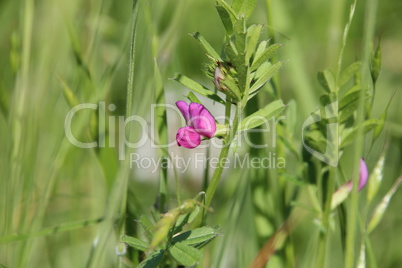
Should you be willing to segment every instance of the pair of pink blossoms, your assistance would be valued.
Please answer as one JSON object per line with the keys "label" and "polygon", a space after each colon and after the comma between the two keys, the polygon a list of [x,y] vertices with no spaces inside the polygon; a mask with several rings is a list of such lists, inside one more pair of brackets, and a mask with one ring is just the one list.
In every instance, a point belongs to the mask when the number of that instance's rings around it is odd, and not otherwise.
{"label": "pair of pink blossoms", "polygon": [[[178,146],[182,146],[189,149],[196,148],[201,142],[201,137],[211,138],[214,137],[216,130],[216,123],[214,118],[206,108],[202,104],[191,102],[193,103],[188,104],[184,101],[177,101],[176,105],[182,114],[186,122],[187,126],[180,128],[176,136],[176,139]],[[364,160],[360,158],[359,178],[359,182],[358,191],[362,190],[367,183],[368,175],[368,169],[366,164]],[[342,186],[340,188],[346,187],[347,191],[351,191],[353,187],[352,181],[350,180]]]}
{"label": "pair of pink blossoms", "polygon": [[179,129],[177,134],[176,139],[178,146],[182,146],[189,149],[196,148],[201,142],[201,137],[211,138],[214,137],[216,130],[216,123],[214,118],[206,108],[202,104],[191,102],[193,103],[188,104],[184,101],[177,101],[176,105],[182,114],[186,122],[186,126]]}

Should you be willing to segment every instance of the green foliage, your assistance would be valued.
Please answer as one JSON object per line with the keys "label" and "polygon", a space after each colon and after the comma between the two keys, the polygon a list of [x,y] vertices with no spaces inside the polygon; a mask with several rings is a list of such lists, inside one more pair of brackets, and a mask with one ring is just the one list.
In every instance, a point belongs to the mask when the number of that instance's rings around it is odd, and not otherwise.
{"label": "green foliage", "polygon": [[372,202],[378,191],[380,187],[383,177],[385,158],[385,153],[383,153],[378,160],[377,163],[374,168],[370,175],[368,183],[367,200],[369,203]]}
{"label": "green foliage", "polygon": [[359,72],[361,68],[361,62],[354,62],[342,71],[339,78],[339,85],[342,86],[347,82]]}
{"label": "green foliage", "polygon": [[372,79],[374,84],[376,84],[378,77],[380,73],[381,65],[381,59],[382,55],[381,50],[381,42],[379,42],[377,47],[373,53],[370,66],[371,74]]}
{"label": "green foliage", "polygon": [[130,236],[125,235],[122,237],[122,241],[128,244],[129,246],[133,247],[138,250],[143,251],[147,251],[149,247],[149,244],[146,242],[138,239],[134,237],[130,237]]}
{"label": "green foliage", "polygon": [[180,74],[176,74],[174,78],[172,78],[195,92],[211,99],[220,103],[224,104],[225,102],[216,94],[212,92],[212,91],[198,83],[185,76]]}
{"label": "green foliage", "polygon": [[207,243],[219,235],[220,235],[219,229],[205,226],[203,227],[181,233],[173,237],[172,242],[173,243],[181,242],[187,245],[199,248],[204,246]]}
{"label": "green foliage", "polygon": [[382,219],[387,209],[391,199],[402,183],[402,177],[399,177],[396,181],[392,187],[377,206],[376,207],[369,221],[367,229],[367,232],[370,233],[377,227],[379,223]]}
{"label": "green foliage", "polygon": [[[259,89],[267,83],[280,69],[283,65],[284,63],[283,61],[279,61],[265,70],[262,70],[258,69],[257,71],[263,72],[262,73],[251,87],[250,90],[249,94],[249,99],[257,94]],[[263,65],[259,67],[261,67],[265,66]],[[257,77],[257,73],[256,72],[256,75]]]}
{"label": "green foliage", "polygon": [[335,91],[335,77],[333,73],[329,70],[325,70],[322,72],[318,72],[317,77],[318,80],[322,86],[327,92],[331,92]]}
{"label": "green foliage", "polygon": [[[278,49],[282,47],[282,45],[280,44],[274,44],[265,49],[266,48],[262,49],[265,43],[266,44],[263,40],[258,48],[260,50],[261,48],[261,52],[257,51],[255,54],[255,56],[251,66],[251,71],[255,71],[257,69],[264,63],[270,59],[277,51]],[[256,53],[259,52],[258,54]]]}
{"label": "green foliage", "polygon": [[194,265],[200,260],[202,256],[201,252],[197,249],[193,247],[187,245],[181,242],[176,242],[178,243],[173,244],[169,249],[170,254],[174,257],[173,258],[181,264],[185,266],[190,266]]}
{"label": "green foliage", "polygon": [[239,131],[244,131],[255,128],[261,125],[262,124],[267,123],[267,120],[278,115],[283,111],[285,107],[282,101],[283,100],[278,100],[268,104],[263,108],[249,116],[243,119],[241,124],[239,127]]}
{"label": "green foliage", "polygon": [[[401,237],[400,218],[400,175],[402,125],[398,100],[400,96],[400,36],[401,21],[389,12],[401,9],[400,1],[363,1],[353,5],[349,14],[347,5],[341,1],[303,1],[303,4],[268,0],[230,1],[219,0],[215,2],[177,0],[135,1],[116,4],[111,1],[26,0],[22,1],[2,1],[0,5],[0,134],[0,149],[0,267],[179,267],[355,267],[401,267],[400,241],[391,238]],[[190,101],[206,105],[217,121],[216,142],[223,147],[188,151],[175,145],[174,139],[178,126],[172,110],[159,106],[151,111],[152,104],[170,104],[183,97]],[[64,124],[70,108],[86,103],[98,106],[78,111],[72,121],[72,135],[81,142],[98,142],[97,148],[78,148],[67,139]],[[350,184],[358,180],[356,160],[363,156],[370,170],[367,186],[358,192],[353,192]],[[177,159],[186,161],[200,153],[205,156],[204,169],[183,168]],[[153,148],[147,144],[137,149],[130,149],[122,138],[134,143],[146,137],[153,144],[173,144],[173,148]],[[152,170],[136,164],[149,159],[162,161]],[[338,161],[335,168],[315,156],[320,153]],[[186,199],[201,191],[206,191],[204,203]],[[143,125],[135,121],[121,125],[120,119],[144,118]],[[212,146],[214,141],[203,140],[203,145]],[[179,73],[172,82],[167,80],[175,72]],[[385,30],[382,38],[373,35]],[[139,155],[137,163],[130,157]]]}
{"label": "green foliage", "polygon": [[194,32],[196,33],[191,34],[201,45],[204,49],[208,56],[209,56],[216,61],[222,61],[219,55],[207,41],[199,32]]}
{"label": "green foliage", "polygon": [[161,262],[165,252],[165,250],[161,249],[157,250],[156,250],[146,257],[137,267],[138,268],[155,268],[159,266],[160,262]]}
{"label": "green foliage", "polygon": [[173,258],[182,265],[191,266],[195,264],[201,259],[202,255],[198,249],[204,246],[220,234],[219,229],[206,226],[183,232],[184,226],[193,222],[195,218],[200,212],[195,200],[186,200],[178,207],[173,209],[162,215],[160,219],[154,225],[144,216],[141,217],[140,222],[145,229],[153,232],[148,232],[150,236],[150,243],[131,236],[123,235],[121,241],[140,251],[147,252],[147,258],[145,258],[140,267],[157,267],[162,260],[166,248]]}
{"label": "green foliage", "polygon": [[251,15],[257,2],[257,0],[250,0],[246,1],[240,0],[234,0],[232,6],[233,10],[239,14],[240,16],[244,16],[247,18]]}

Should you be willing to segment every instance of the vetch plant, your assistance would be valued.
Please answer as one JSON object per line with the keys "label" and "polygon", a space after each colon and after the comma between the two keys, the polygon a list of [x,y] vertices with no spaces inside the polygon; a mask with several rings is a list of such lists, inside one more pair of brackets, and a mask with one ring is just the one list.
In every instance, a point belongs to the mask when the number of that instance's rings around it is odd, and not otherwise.
{"label": "vetch plant", "polygon": [[[164,256],[170,256],[173,260],[166,260],[166,263],[172,264],[176,262],[186,266],[193,266],[201,259],[202,255],[199,249],[221,234],[219,228],[205,227],[197,228],[190,230],[184,230],[186,225],[191,224],[194,220],[196,216],[200,213],[199,204],[196,199],[184,200],[181,205],[161,215],[160,220],[154,224],[145,216],[142,216],[139,222],[150,237],[150,241],[146,241],[126,235],[122,236],[122,241],[140,251],[147,253],[147,257],[140,263],[138,267],[157,267],[164,258]],[[205,194],[201,192],[199,195]]]}
{"label": "vetch plant", "polygon": [[[176,104],[185,119],[187,126],[180,128],[176,136],[177,145],[189,149],[196,148],[201,142],[202,137],[209,139],[215,136],[222,138],[223,143],[218,162],[208,186],[205,190],[205,208],[210,206],[225,166],[223,162],[228,156],[231,145],[236,138],[239,132],[246,131],[260,126],[273,116],[277,116],[286,108],[281,99],[275,100],[253,114],[243,118],[243,112],[249,101],[257,95],[261,89],[278,71],[283,65],[285,61],[270,62],[271,58],[281,46],[280,44],[269,45],[267,40],[260,41],[263,25],[247,25],[247,19],[254,7],[256,2],[239,5],[240,1],[234,1],[231,7],[225,1],[219,0],[216,7],[226,31],[226,42],[223,46],[223,53],[219,55],[201,34],[197,32],[192,35],[202,46],[211,62],[207,66],[206,73],[218,90],[226,96],[224,100],[211,89],[181,74],[176,74],[173,79],[193,91],[188,94],[189,104],[180,100]],[[159,260],[154,262],[154,266],[146,267],[156,267],[162,260],[162,256],[170,244],[161,244],[161,240],[173,241],[173,237],[177,232],[174,223],[178,215],[189,218],[192,212],[183,208],[188,206],[180,202],[178,207],[163,215],[156,225],[153,241],[145,261],[148,266],[149,260]],[[200,94],[217,103],[225,106],[225,118],[224,126],[216,124],[215,119],[195,95]],[[193,220],[191,230],[195,231],[204,226],[206,214],[202,209]],[[179,250],[185,255],[192,256],[193,260],[198,261],[201,256],[191,248],[181,246]],[[170,256],[183,265],[192,265],[196,262],[187,262],[170,251]],[[234,116],[230,113],[234,105]],[[171,263],[169,259],[163,259],[167,263]],[[185,223],[189,223],[188,219]]]}
{"label": "vetch plant", "polygon": [[[186,267],[281,268],[288,267],[349,268],[402,267],[401,243],[396,237],[402,237],[400,210],[401,167],[402,119],[397,101],[401,80],[399,63],[402,51],[397,49],[402,21],[385,11],[398,10],[401,0],[333,1],[301,1],[239,0],[191,1],[185,0],[125,1],[117,5],[111,0],[84,2],[61,0],[1,1],[0,58],[0,203],[0,267],[34,268],[39,267],[114,267],[119,268],[150,267],[171,268]],[[179,115],[180,125],[173,124],[173,111]]]}

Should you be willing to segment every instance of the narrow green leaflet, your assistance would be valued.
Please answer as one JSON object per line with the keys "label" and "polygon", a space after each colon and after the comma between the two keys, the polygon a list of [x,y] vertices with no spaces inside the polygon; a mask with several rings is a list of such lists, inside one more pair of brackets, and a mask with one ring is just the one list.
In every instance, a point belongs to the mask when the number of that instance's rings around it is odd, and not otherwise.
{"label": "narrow green leaflet", "polygon": [[224,85],[226,87],[223,87],[226,92],[226,90],[230,91],[228,92],[231,96],[233,98],[237,100],[240,100],[241,98],[241,93],[239,88],[236,83],[236,82],[232,77],[228,76],[225,79],[220,82],[220,83]]}
{"label": "narrow green leaflet", "polygon": [[220,5],[227,10],[227,11],[231,16],[232,18],[233,16],[233,21],[235,21],[236,20],[238,16],[235,10],[231,7],[229,5],[225,0],[217,0],[217,4]]}
{"label": "narrow green leaflet", "polygon": [[[353,90],[348,93],[340,100],[339,107],[340,112],[339,117],[339,123],[343,123],[357,110],[359,97],[360,97],[360,90]],[[367,98],[369,94],[365,93],[365,98]],[[351,89],[356,89],[359,87],[354,87]]]}
{"label": "narrow green leaflet", "polygon": [[214,59],[216,61],[222,61],[221,57],[219,55],[207,41],[199,32],[197,32],[190,34],[192,36],[200,43],[208,55]]}
{"label": "narrow green leaflet", "polygon": [[162,259],[165,251],[162,249],[158,249],[160,250],[156,250],[150,254],[147,258],[138,265],[137,268],[157,268]]}
{"label": "narrow green leaflet", "polygon": [[331,92],[335,91],[335,77],[333,73],[329,70],[327,69],[322,72],[318,72],[317,77],[317,78],[319,82],[327,92]]}
{"label": "narrow green leaflet", "polygon": [[173,234],[175,234],[182,231],[183,228],[185,224],[193,222],[196,217],[199,213],[200,209],[199,210],[199,206],[196,206],[192,212],[185,215],[180,215],[177,220],[173,231]]}
{"label": "narrow green leaflet", "polygon": [[144,215],[140,217],[140,222],[142,226],[146,232],[147,234],[152,235],[153,231],[154,231],[154,227],[150,220]]}
{"label": "narrow green leaflet", "polygon": [[255,128],[265,123],[272,117],[277,115],[281,113],[285,107],[285,106],[282,101],[283,100],[277,100],[267,105],[263,108],[249,116],[243,119],[240,126],[239,127],[239,131],[243,131]]}
{"label": "narrow green leaflet", "polygon": [[216,8],[223,24],[228,35],[231,35],[233,32],[233,19],[234,21],[233,15],[231,15],[227,8],[226,8],[223,6],[218,4],[217,6],[216,4]]}
{"label": "narrow green leaflet", "polygon": [[250,78],[256,80],[259,79],[265,72],[269,71],[268,70],[272,65],[272,63],[267,61],[267,62],[264,63],[254,72],[250,74],[255,74],[253,75],[255,76]]}
{"label": "narrow green leaflet", "polygon": [[242,65],[246,65],[245,59],[246,41],[246,22],[243,17],[235,22],[234,27],[235,36],[234,43],[236,47],[236,49],[238,53],[238,59],[236,60],[238,63],[237,65],[241,64]]}
{"label": "narrow green leaflet", "polygon": [[380,135],[384,127],[385,122],[387,115],[387,111],[388,110],[384,111],[379,120],[379,124],[377,126],[374,130],[373,137],[373,143],[375,142]]}
{"label": "narrow green leaflet", "polygon": [[207,88],[182,74],[176,74],[174,78],[173,79],[192,90],[197,93],[209,98],[220,103],[225,104],[225,102],[216,94]]}
{"label": "narrow green leaflet", "polygon": [[381,50],[381,46],[380,41],[374,53],[371,63],[371,74],[374,85],[375,84],[378,78],[380,72],[381,66],[381,57],[382,55]]}
{"label": "narrow green leaflet", "polygon": [[348,82],[350,78],[360,71],[361,66],[361,62],[354,62],[342,71],[339,78],[339,86],[341,86]]}
{"label": "narrow green leaflet", "polygon": [[260,65],[261,65],[272,57],[282,45],[280,44],[274,44],[270,46],[257,57],[258,51],[263,45],[265,43],[263,43],[259,45],[259,46],[256,53],[256,57],[253,61],[252,65],[251,66],[251,71],[253,71],[260,67]]}
{"label": "narrow green leaflet", "polygon": [[202,104],[200,100],[197,98],[193,92],[189,91],[189,94],[188,92],[187,98],[192,102]]}
{"label": "narrow green leaflet", "polygon": [[4,236],[0,236],[0,245],[16,241],[26,240],[30,238],[36,237],[40,237],[50,235],[67,231],[74,230],[85,227],[90,226],[94,224],[100,223],[103,219],[104,218],[97,218],[99,219],[87,220],[79,221],[66,223],[56,226],[45,228],[37,231],[24,234],[25,233],[12,233]]}
{"label": "narrow green leaflet", "polygon": [[402,183],[402,176],[397,179],[397,180],[389,191],[384,197],[381,202],[376,208],[369,222],[367,232],[370,233],[375,229],[383,217],[384,214],[387,208],[392,197]]}
{"label": "narrow green leaflet", "polygon": [[346,108],[346,107],[354,102],[355,102],[359,99],[361,90],[357,90],[352,92],[351,92],[347,94],[340,100],[339,105],[339,109],[340,111]]}
{"label": "narrow green leaflet", "polygon": [[237,49],[236,49],[234,44],[231,40],[229,43],[225,45],[224,50],[224,51],[226,55],[230,61],[234,61],[236,58],[238,54]]}
{"label": "narrow green leaflet", "polygon": [[246,18],[248,18],[252,13],[257,2],[257,0],[234,0],[232,6],[233,10],[239,14],[242,15],[243,13]]}
{"label": "narrow green leaflet", "polygon": [[326,137],[325,138],[323,134],[321,131],[317,130],[312,130],[307,133],[305,137],[308,142],[309,147],[310,146],[319,152],[325,152],[326,150],[327,145],[328,141]]}
{"label": "narrow green leaflet", "polygon": [[268,43],[268,41],[266,40],[262,41],[261,41],[257,48],[256,53],[255,51],[254,59],[256,59],[260,57],[261,55],[265,50]]}
{"label": "narrow green leaflet", "polygon": [[383,152],[378,161],[374,169],[371,173],[368,182],[367,199],[369,203],[372,201],[377,193],[381,183],[383,176],[383,172],[385,160],[385,152]]}
{"label": "narrow green leaflet", "polygon": [[237,33],[235,40],[235,44],[236,48],[239,53],[240,56],[241,54],[241,59],[243,60],[243,64],[248,65],[246,61],[243,59],[245,59],[246,47],[246,33],[239,33],[238,35]]}
{"label": "narrow green leaflet", "polygon": [[293,140],[288,138],[288,137],[280,135],[279,138],[283,143],[289,150],[291,152],[297,157],[299,157],[299,154],[297,148],[294,143]]}
{"label": "narrow green leaflet", "polygon": [[174,257],[173,258],[181,264],[185,266],[190,266],[194,265],[200,260],[202,256],[201,252],[197,249],[180,242],[176,242],[169,250],[170,254]]}
{"label": "narrow green leaflet", "polygon": [[374,131],[373,136],[373,143],[375,142],[380,135],[383,129],[387,115],[390,104],[396,92],[395,90],[394,92],[391,98],[390,98],[384,111],[380,117],[380,122],[379,124]]}
{"label": "narrow green leaflet", "polygon": [[237,33],[245,33],[246,31],[246,19],[243,17],[241,17],[237,19],[234,24],[234,32]]}
{"label": "narrow green leaflet", "polygon": [[58,77],[61,84],[62,84],[63,88],[63,94],[70,108],[71,108],[79,104],[80,103],[77,96],[76,96],[74,92],[61,77]]}
{"label": "narrow green leaflet", "polygon": [[260,88],[270,79],[275,75],[284,64],[286,62],[280,61],[279,61],[273,65],[263,73],[259,79],[254,83],[250,89],[250,94],[254,92]]}
{"label": "narrow green leaflet", "polygon": [[175,243],[180,242],[190,246],[197,247],[205,244],[213,239],[219,235],[220,235],[220,233],[219,229],[208,227],[203,227],[184,232],[172,238],[172,243]]}
{"label": "narrow green leaflet", "polygon": [[349,195],[351,191],[351,189],[348,184],[344,184],[336,190],[337,191],[333,193],[331,201],[331,210],[335,209],[338,205],[342,203]]}
{"label": "narrow green leaflet", "polygon": [[307,183],[301,180],[298,176],[287,173],[285,173],[281,175],[281,177],[286,179],[288,181],[292,183],[297,186],[303,186],[307,185]]}
{"label": "narrow green leaflet", "polygon": [[149,244],[146,242],[130,236],[125,235],[123,236],[122,237],[122,241],[126,243],[130,246],[133,247],[138,250],[146,252],[149,248]]}
{"label": "narrow green leaflet", "polygon": [[254,24],[247,29],[246,40],[246,62],[250,62],[249,61],[251,57],[254,52],[258,42],[262,28],[262,25],[256,25]]}
{"label": "narrow green leaflet", "polygon": [[[359,126],[355,126],[354,128],[348,131],[343,135],[342,136],[341,143],[340,147],[343,148],[352,143],[355,138],[356,134],[358,130]],[[375,119],[368,119],[370,120],[366,120],[363,124],[363,132],[364,134],[367,133],[372,130],[379,124],[379,120]]]}
{"label": "narrow green leaflet", "polygon": [[195,219],[199,212],[200,211],[199,206],[196,206],[192,212],[185,215],[180,215],[177,220],[176,222],[176,226],[182,225],[183,224],[190,223]]}

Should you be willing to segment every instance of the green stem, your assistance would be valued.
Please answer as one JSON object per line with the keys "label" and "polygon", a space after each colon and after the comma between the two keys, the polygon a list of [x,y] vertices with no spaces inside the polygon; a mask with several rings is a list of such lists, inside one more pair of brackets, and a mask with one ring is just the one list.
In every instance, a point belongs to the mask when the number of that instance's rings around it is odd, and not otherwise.
{"label": "green stem", "polygon": [[[232,142],[236,135],[240,120],[242,111],[240,104],[237,104],[233,124],[231,128],[230,127],[230,132],[228,136],[224,141],[223,147],[220,153],[218,165],[214,172],[212,176],[211,181],[206,192],[206,198],[205,207],[209,207],[213,199],[215,193],[220,181],[222,173],[225,167],[225,160],[229,153]],[[204,209],[199,215],[194,222],[193,227],[200,227],[205,219],[204,216]],[[230,115],[230,100],[227,100],[226,109],[225,114],[226,112],[226,120],[228,123]]]}
{"label": "green stem", "polygon": [[221,151],[219,158],[219,164],[217,168],[215,170],[213,175],[209,186],[206,193],[206,206],[209,207],[211,203],[216,190],[218,185],[225,165],[224,164],[224,160],[228,155],[232,141],[233,141],[236,135],[242,111],[240,106],[238,105],[237,104],[233,125],[231,129],[230,134],[228,138],[224,143],[224,147]]}
{"label": "green stem", "polygon": [[[355,243],[360,244],[356,237],[356,218],[358,215],[358,194],[357,190],[359,181],[359,164],[363,149],[364,136],[363,135],[363,128],[359,127],[356,136],[356,144],[354,154],[353,183],[353,188],[351,196],[351,200],[350,209],[348,214],[345,261],[345,268],[352,268],[355,264]],[[369,74],[369,62],[371,50],[371,41],[373,38],[375,23],[375,18],[378,2],[377,0],[371,0],[366,2],[366,12],[364,30],[364,36],[361,71],[361,81],[362,89],[359,97],[356,126],[360,126],[364,120],[365,106],[365,95],[370,86],[371,78]]]}
{"label": "green stem", "polygon": [[320,243],[317,262],[317,267],[325,267],[325,256],[328,243],[329,231],[330,214],[331,210],[332,197],[334,190],[336,169],[332,167],[329,170],[329,179],[327,187],[326,200],[323,217],[322,222],[323,220],[323,224],[325,231],[320,233],[320,240],[319,245]]}
{"label": "green stem", "polygon": [[[137,0],[133,0],[132,21],[130,53],[129,64],[128,77],[127,88],[126,111],[126,119],[132,115],[132,106],[134,87],[135,56],[136,42],[136,26],[138,9]],[[128,182],[129,172],[126,171],[124,175],[120,179],[122,180],[122,184],[123,194],[121,199],[120,216],[118,228],[118,232],[120,237],[125,233],[125,223],[127,202],[128,190]],[[126,160],[121,168],[128,171],[128,165]],[[129,137],[133,135],[130,130],[130,125],[127,125],[127,132]],[[123,267],[122,258],[119,258],[118,267]]]}

